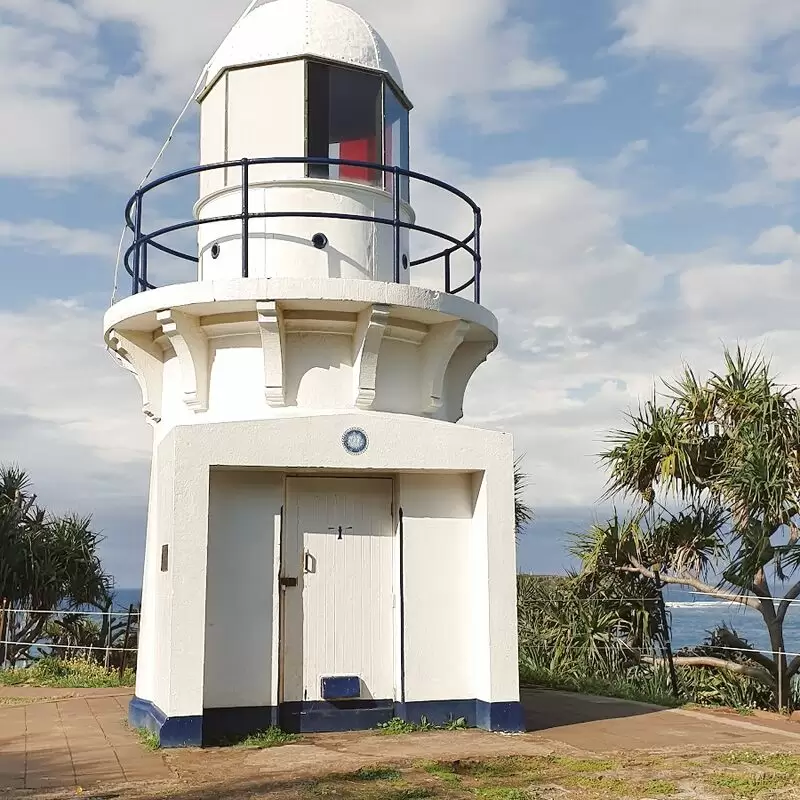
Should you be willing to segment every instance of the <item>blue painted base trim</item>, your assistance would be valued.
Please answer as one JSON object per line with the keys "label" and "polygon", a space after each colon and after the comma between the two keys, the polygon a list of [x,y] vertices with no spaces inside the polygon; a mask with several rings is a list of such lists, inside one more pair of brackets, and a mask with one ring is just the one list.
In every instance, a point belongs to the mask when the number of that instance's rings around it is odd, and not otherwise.
{"label": "blue painted base trim", "polygon": [[131,727],[145,729],[150,731],[158,736],[161,747],[166,748],[197,747],[202,745],[203,716],[175,717],[169,718],[156,706],[152,702],[134,697],[129,704],[128,720]]}
{"label": "blue painted base trim", "polygon": [[517,733],[524,732],[526,728],[524,710],[521,702],[490,703],[482,700],[476,700],[477,727],[482,729],[496,732]]}
{"label": "blue painted base trim", "polygon": [[415,724],[420,724],[423,717],[429,722],[438,726],[463,718],[467,726],[498,732],[522,732],[526,730],[523,710],[521,702],[491,703],[480,700],[451,700],[447,701],[414,701],[396,704],[396,716]]}
{"label": "blue painted base trim", "polygon": [[206,709],[202,716],[169,718],[150,701],[134,698],[129,704],[129,724],[135,728],[144,728],[158,735],[162,748],[211,746],[229,743],[276,725],[289,733],[338,732],[373,729],[395,717],[418,724],[424,719],[436,726],[463,718],[468,726],[492,731],[521,732],[525,730],[523,709],[520,702],[494,703],[478,700],[413,701],[399,704],[391,700],[352,700],[285,703],[278,707],[265,707]]}
{"label": "blue painted base trim", "polygon": [[222,709],[205,709],[203,715],[202,742],[203,746],[216,746],[235,743],[254,733],[260,732],[279,725],[279,707],[238,707]]}
{"label": "blue painted base trim", "polygon": [[280,707],[280,727],[287,732],[298,733],[327,732],[343,732],[357,730],[367,730],[375,728],[380,724],[391,720],[395,714],[395,705],[393,700],[342,700],[340,701],[317,701],[284,703]]}

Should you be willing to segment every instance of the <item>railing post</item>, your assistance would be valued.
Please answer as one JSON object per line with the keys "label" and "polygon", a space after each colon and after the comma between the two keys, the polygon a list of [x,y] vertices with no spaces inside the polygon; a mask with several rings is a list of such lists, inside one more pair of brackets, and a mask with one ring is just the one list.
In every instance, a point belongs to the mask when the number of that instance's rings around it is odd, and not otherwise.
{"label": "railing post", "polygon": [[144,242],[141,259],[141,278],[143,290],[147,292],[148,284],[148,246],[149,242]]}
{"label": "railing post", "polygon": [[249,278],[249,162],[247,158],[243,158],[242,161],[242,278]]}
{"label": "railing post", "polygon": [[451,254],[448,250],[445,254],[445,291],[447,294],[451,294]]}
{"label": "railing post", "polygon": [[474,295],[475,303],[480,304],[481,298],[481,273],[482,267],[481,244],[481,235],[482,215],[480,210],[476,210],[475,215],[475,230],[474,247],[476,255],[474,267]]}
{"label": "railing post", "polygon": [[394,282],[400,284],[401,244],[401,236],[400,217],[401,211],[400,178],[400,172],[399,167],[395,166],[393,170],[394,177],[393,182],[393,192],[394,214],[393,218],[394,230]]}
{"label": "railing post", "polygon": [[134,227],[134,259],[132,281],[132,294],[137,294],[140,289],[140,244],[142,220],[142,196],[140,190],[135,193],[136,201],[136,207]]}

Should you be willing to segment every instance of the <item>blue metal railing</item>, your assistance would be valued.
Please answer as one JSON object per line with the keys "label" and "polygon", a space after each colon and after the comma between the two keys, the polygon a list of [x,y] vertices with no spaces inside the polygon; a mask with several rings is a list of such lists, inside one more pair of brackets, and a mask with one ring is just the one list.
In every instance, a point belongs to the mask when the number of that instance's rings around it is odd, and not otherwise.
{"label": "blue metal railing", "polygon": [[[132,280],[132,294],[157,288],[150,280],[148,273],[148,251],[151,247],[160,252],[178,259],[198,263],[200,257],[165,245],[160,239],[170,234],[208,224],[241,220],[242,227],[241,277],[249,278],[249,237],[251,220],[279,218],[337,219],[392,226],[394,231],[393,249],[394,281],[400,284],[402,254],[401,231],[405,229],[433,236],[446,243],[444,249],[407,263],[409,268],[443,260],[444,291],[449,294],[459,294],[472,286],[474,302],[480,303],[482,261],[480,248],[482,217],[480,209],[470,197],[449,184],[428,176],[398,167],[353,160],[301,157],[271,157],[267,158],[246,159],[202,165],[176,172],[152,181],[141,188],[128,201],[125,212],[126,223],[133,235],[133,242],[124,254],[124,266]],[[250,170],[251,166],[289,164],[344,166],[376,171],[392,176],[393,218],[331,212],[281,211],[251,213],[249,208]],[[241,213],[176,223],[150,232],[143,232],[143,210],[145,198],[159,187],[187,177],[229,168],[240,168],[241,176]],[[473,227],[466,237],[460,239],[442,231],[403,220],[401,216],[402,205],[401,190],[404,178],[415,180],[440,188],[469,205],[474,222]],[[459,252],[466,253],[473,261],[473,276],[454,288],[452,284],[452,256]]]}

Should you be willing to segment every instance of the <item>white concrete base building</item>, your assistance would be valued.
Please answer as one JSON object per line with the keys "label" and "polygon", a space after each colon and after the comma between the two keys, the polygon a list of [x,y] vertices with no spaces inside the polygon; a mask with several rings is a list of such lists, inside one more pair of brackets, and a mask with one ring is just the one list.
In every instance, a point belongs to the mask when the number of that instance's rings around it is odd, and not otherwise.
{"label": "white concrete base building", "polygon": [[[460,717],[485,729],[515,731],[523,728],[518,689],[512,441],[509,435],[458,426],[468,380],[497,344],[497,321],[480,303],[480,212],[456,189],[408,171],[408,103],[395,62],[377,34],[351,10],[328,0],[277,0],[257,5],[232,31],[210,64],[201,102],[201,166],[138,192],[128,209],[134,240],[126,260],[134,291],[105,315],[106,341],[140,384],[154,439],[136,695],[131,704],[131,723],[159,732],[163,746],[210,744],[276,725],[293,732],[371,728],[394,717],[443,723]],[[180,227],[197,229],[198,251],[182,252],[167,239],[176,226],[154,231],[146,223],[164,208],[152,197],[200,174],[200,199]],[[465,204],[472,230],[440,231],[416,218],[409,199],[416,186],[433,187]],[[196,263],[195,281],[158,287],[155,273],[173,260]],[[443,291],[413,285],[415,269],[435,267],[443,277]],[[439,244],[418,254],[416,237],[422,228]],[[465,285],[455,288],[458,257],[470,267]]]}

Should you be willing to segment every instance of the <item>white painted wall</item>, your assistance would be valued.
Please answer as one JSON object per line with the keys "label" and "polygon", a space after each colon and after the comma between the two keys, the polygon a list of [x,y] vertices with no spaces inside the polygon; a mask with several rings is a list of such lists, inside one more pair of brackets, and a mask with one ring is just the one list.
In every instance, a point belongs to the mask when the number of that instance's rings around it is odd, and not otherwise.
{"label": "white painted wall", "polygon": [[274,706],[277,702],[278,658],[278,581],[277,568],[280,538],[280,513],[283,500],[283,474],[257,471],[210,470],[210,489],[207,579],[205,606],[205,622],[206,628],[203,697],[203,708]]}
{"label": "white painted wall", "polygon": [[404,517],[404,571],[406,674],[406,701],[475,699],[478,687],[475,677],[473,617],[473,596],[480,595],[473,582],[471,563],[473,559],[473,497],[472,476],[463,474],[414,474],[399,476],[399,501]]}
{"label": "white painted wall", "polygon": [[352,337],[343,335],[331,334],[296,333],[287,335],[289,356],[286,371],[286,404],[313,409],[343,409],[352,407]]}
{"label": "white painted wall", "polygon": [[[226,160],[231,161],[244,158],[301,157],[306,153],[305,108],[306,103],[305,66],[303,59],[233,70],[227,73],[227,111],[225,122],[227,149]],[[304,177],[305,171],[303,164],[290,165],[261,165],[251,167],[250,182]],[[230,169],[226,185],[241,186],[240,170]],[[201,114],[217,113],[217,109],[206,110],[204,100]]]}
{"label": "white painted wall", "polygon": [[[223,78],[208,93],[201,104],[200,117],[200,164],[204,165],[225,162],[227,158],[227,80]],[[225,188],[225,169],[216,169],[203,172],[200,177],[200,195],[204,196]]]}
{"label": "white painted wall", "polygon": [[[249,260],[248,273],[251,278],[280,277],[347,278],[394,282],[394,230],[392,224],[327,218],[300,218],[276,217],[251,220],[249,227]],[[254,184],[260,170],[277,170],[286,168],[267,165],[253,168],[248,199],[250,213],[306,212],[328,214],[344,214],[392,221],[394,214],[392,197],[385,191],[366,185],[321,179],[273,180],[269,183]],[[242,276],[242,223],[238,220],[202,224],[198,229],[201,280],[230,280]],[[195,208],[195,217],[200,220],[242,214],[241,169],[230,167],[228,184],[234,188],[202,196]],[[316,233],[324,233],[330,242],[325,249],[316,249],[310,242]],[[401,230],[401,255],[410,255],[408,229]],[[412,223],[415,213],[405,202],[401,208],[401,219]],[[410,271],[401,268],[399,284],[410,283]],[[221,248],[217,259],[212,258],[211,249],[215,243]],[[259,156],[284,154],[261,150]]]}

